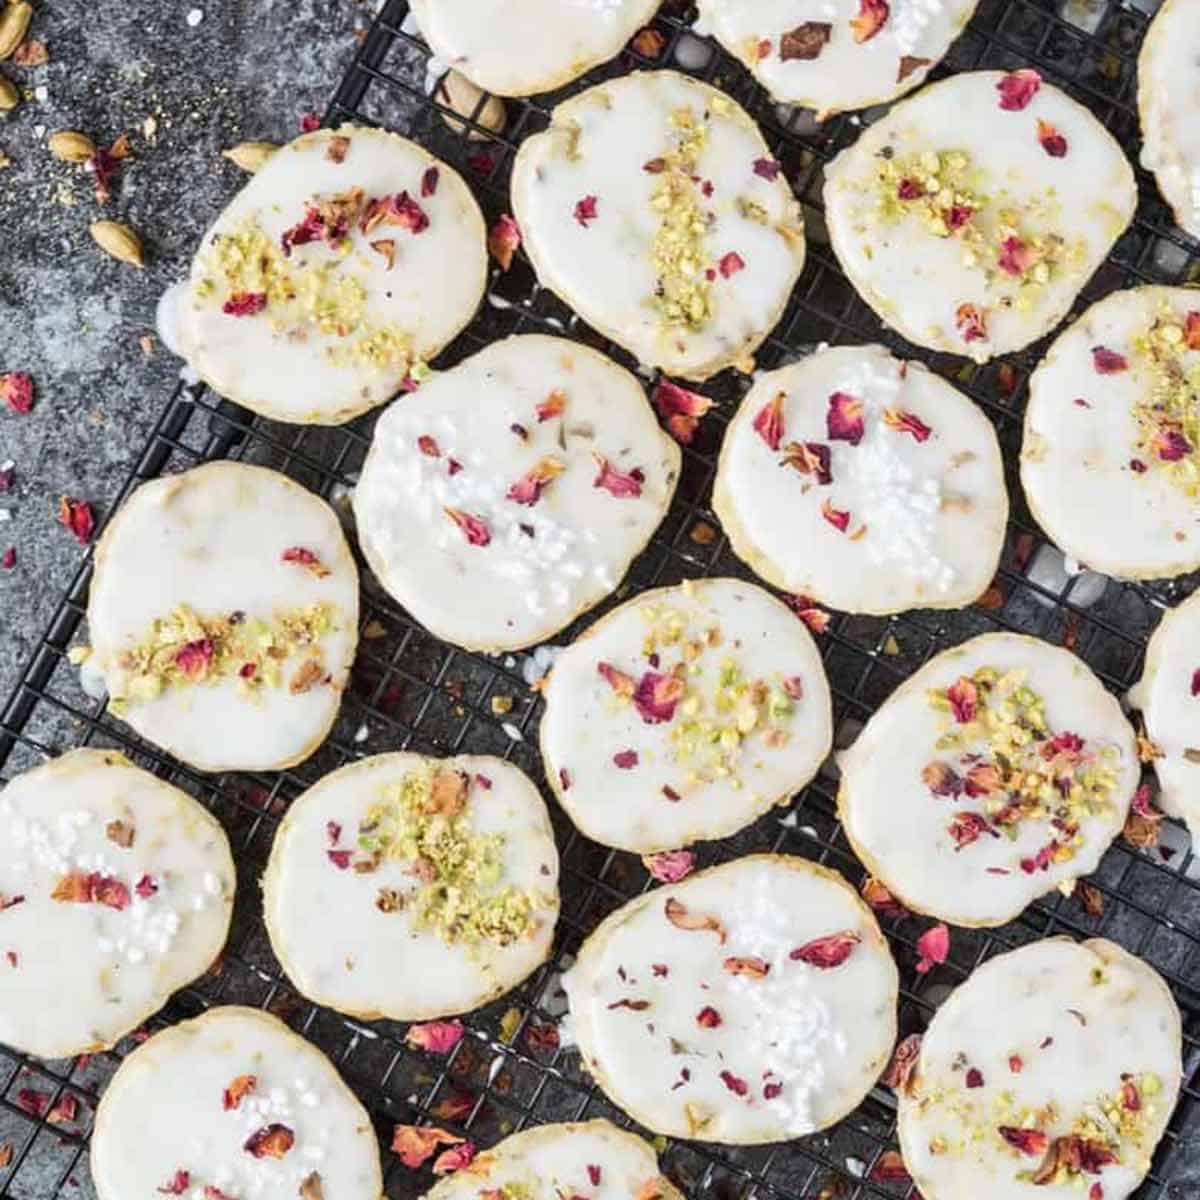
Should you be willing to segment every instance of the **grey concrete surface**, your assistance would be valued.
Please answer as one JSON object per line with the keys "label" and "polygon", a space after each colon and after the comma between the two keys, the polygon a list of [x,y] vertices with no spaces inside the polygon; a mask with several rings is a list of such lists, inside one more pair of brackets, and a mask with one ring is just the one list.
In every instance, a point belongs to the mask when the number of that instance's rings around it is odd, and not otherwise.
{"label": "grey concrete surface", "polygon": [[[0,170],[0,372],[28,371],[36,384],[36,405],[23,417],[0,405],[0,463],[14,462],[15,486],[0,496],[0,554],[15,546],[16,566],[0,572],[0,702],[6,697],[84,552],[54,515],[61,493],[89,500],[99,516],[106,512],[176,382],[180,363],[159,345],[147,357],[138,341],[154,331],[155,303],[165,287],[184,273],[198,237],[245,177],[219,151],[245,139],[283,141],[296,134],[302,113],[323,110],[376,7],[375,0],[39,0],[29,36],[45,43],[50,61],[40,66],[0,65],[24,96],[16,111],[0,117],[0,150],[12,163]],[[134,147],[107,205],[98,205],[88,173],[54,160],[45,147],[48,135],[59,129],[76,129],[107,145],[124,132]],[[87,226],[100,217],[125,221],[141,233],[148,253],[144,272],[107,258],[92,244]]]}

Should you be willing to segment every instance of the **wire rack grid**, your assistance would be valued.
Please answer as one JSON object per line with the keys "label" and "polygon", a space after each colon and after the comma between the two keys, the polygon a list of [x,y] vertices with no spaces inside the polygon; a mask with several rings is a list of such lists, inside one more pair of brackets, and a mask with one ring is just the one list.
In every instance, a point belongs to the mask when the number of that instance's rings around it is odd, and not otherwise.
{"label": "wire rack grid", "polygon": [[[529,656],[474,656],[433,640],[365,576],[361,648],[339,722],[323,749],[298,769],[268,775],[200,776],[139,739],[84,693],[65,655],[81,629],[91,571],[82,564],[0,719],[0,773],[5,779],[75,745],[112,747],[200,799],[223,821],[235,850],[240,886],[230,938],[221,961],[149,1023],[150,1031],[219,1002],[267,1007],[329,1054],[370,1111],[385,1146],[393,1123],[435,1120],[487,1145],[525,1125],[601,1114],[628,1125],[583,1072],[576,1050],[558,1044],[554,1022],[564,1009],[559,977],[586,934],[609,912],[653,883],[637,858],[589,843],[550,802],[563,864],[563,912],[552,959],[513,994],[467,1017],[468,1034],[446,1061],[406,1048],[403,1024],[359,1023],[308,1003],[291,988],[270,950],[261,919],[257,884],[278,820],[292,799],[324,773],[365,754],[394,749],[501,754],[541,780],[535,745],[540,702],[529,688]],[[670,65],[719,84],[755,116],[806,209],[810,257],[786,315],[758,356],[762,367],[778,366],[818,344],[879,341],[944,373],[981,405],[997,428],[1009,468],[1013,515],[1000,572],[983,602],[959,613],[913,611],[890,619],[837,615],[819,640],[835,697],[839,744],[846,744],[877,705],[932,654],[982,631],[1012,628],[1073,649],[1119,694],[1137,680],[1146,639],[1162,613],[1197,586],[1194,578],[1149,587],[1067,572],[1024,508],[1015,472],[1026,383],[1042,345],[981,368],[915,349],[881,326],[840,272],[825,239],[819,204],[823,166],[875,113],[814,124],[809,113],[775,106],[735,61],[689,33],[690,5],[668,0],[651,26],[658,33],[559,93],[508,104],[504,130],[490,133],[475,115],[452,125],[428,88],[430,53],[408,24],[408,0],[386,0],[325,118],[387,125],[424,143],[469,178],[490,220],[505,211],[511,158],[523,137],[546,126],[554,103],[579,88],[633,68]],[[912,919],[884,923],[902,973],[901,1032],[921,1030],[939,1001],[979,963],[1000,951],[1052,934],[1110,937],[1153,964],[1169,981],[1185,1018],[1185,1081],[1181,1101],[1137,1200],[1180,1200],[1200,1194],[1200,1157],[1190,1152],[1200,1118],[1200,866],[1182,829],[1167,822],[1160,847],[1140,850],[1119,839],[1091,879],[1092,897],[1053,895],[997,931],[954,931],[949,961],[926,975],[915,974],[916,939],[928,923]],[[1149,17],[1142,9],[1112,0],[985,0],[935,76],[972,68],[1033,65],[1085,103],[1136,156],[1135,57]],[[877,1087],[855,1113],[829,1131],[781,1145],[742,1149],[658,1142],[664,1168],[689,1196],[786,1200],[907,1196],[908,1184],[879,1178],[879,1157],[894,1144],[895,1106],[890,1091]],[[86,1150],[95,1103],[109,1077],[142,1032],[105,1054],[41,1063],[0,1045],[0,1196],[36,1200],[92,1194]],[[335,430],[267,423],[197,387],[179,386],[120,496],[152,477],[223,457],[275,466],[329,499],[342,510],[370,442],[372,416]],[[704,390],[719,401],[690,448],[672,511],[610,604],[651,586],[707,574],[742,575],[708,506],[717,447],[747,381],[728,372]],[[835,819],[836,776],[827,769],[796,800],[734,837],[699,849],[702,865],[762,849],[786,852],[830,865],[858,884],[864,876]],[[1114,288],[1142,282],[1187,283],[1200,274],[1200,249],[1177,232],[1149,177],[1140,171],[1137,218],[1081,297],[1079,308]],[[525,331],[557,332],[595,345],[632,366],[625,354],[600,339],[536,282],[520,256],[509,273],[495,276],[483,310],[439,366],[448,365],[498,337]],[[431,1180],[385,1153],[386,1193],[397,1200],[421,1194]],[[497,717],[492,698],[512,699],[512,709]]]}

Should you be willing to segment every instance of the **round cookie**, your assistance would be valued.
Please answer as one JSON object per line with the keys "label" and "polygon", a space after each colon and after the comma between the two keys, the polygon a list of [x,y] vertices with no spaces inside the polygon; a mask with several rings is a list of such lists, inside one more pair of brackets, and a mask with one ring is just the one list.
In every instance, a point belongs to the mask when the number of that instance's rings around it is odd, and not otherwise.
{"label": "round cookie", "polygon": [[897,969],[872,913],[839,875],[802,859],[770,854],[741,858],[639,896],[608,917],[587,940],[563,982],[570,1001],[569,1023],[587,1068],[608,1096],[642,1125],[660,1134],[730,1144],[757,1144],[787,1140],[834,1124],[863,1100],[888,1060],[896,1032]]}
{"label": "round cookie", "polygon": [[204,236],[179,305],[178,330],[182,353],[201,378],[220,394],[266,417],[295,423],[336,425],[386,401],[466,326],[483,296],[487,269],[483,217],[463,178],[415,143],[383,130],[345,126],[306,134],[278,150],[239,192]]}
{"label": "round cookie", "polygon": [[1057,338],[1030,380],[1020,466],[1021,478],[1030,509],[1052,540],[1065,552],[1091,569],[1116,576],[1148,579],[1174,576],[1200,568],[1200,525],[1196,521],[1200,479],[1200,296],[1190,289],[1147,286],[1111,294],[1091,307]]}
{"label": "round cookie", "polygon": [[759,375],[728,428],[720,458],[713,503],[735,553],[771,584],[846,611],[885,614],[916,608],[952,608],[967,605],[988,589],[1003,546],[1008,507],[1001,454],[993,427],[980,410],[945,380],[917,363],[895,359],[881,346],[828,348],[780,370]]}
{"label": "round cookie", "polygon": [[1140,774],[1134,734],[1119,705],[1080,659],[1068,651],[1020,634],[998,633],[981,635],[933,658],[902,685],[869,719],[854,745],[840,756],[842,779],[837,802],[845,834],[864,865],[908,908],[963,926],[996,926],[1016,918],[1034,899],[1093,871],[1123,825]]}
{"label": "round cookie", "polygon": [[1146,734],[1158,752],[1152,763],[1160,786],[1158,801],[1165,812],[1186,821],[1194,840],[1200,839],[1200,591],[1163,615],[1148,644],[1142,678],[1129,693],[1129,703],[1142,713]]}
{"label": "round cookie", "polygon": [[228,931],[236,882],[228,841],[219,823],[193,798],[135,766],[117,752],[81,748],[16,777],[0,793],[0,835],[7,850],[0,861],[0,948],[5,984],[0,993],[0,1043],[49,1060],[107,1048],[158,1010],[172,993],[202,974],[219,955]]}
{"label": "round cookie", "polygon": [[828,166],[824,193],[831,244],[849,279],[879,317],[915,344],[983,361],[1024,347],[1056,327],[1130,221],[1138,200],[1133,174],[1118,143],[1087,110],[1028,68],[1012,73],[981,71],[955,75],[894,106]]}
{"label": "round cookie", "polygon": [[359,539],[368,562],[387,591],[436,636],[464,647],[489,651],[515,649],[545,640],[614,590],[667,511],[678,479],[681,456],[678,446],[660,427],[636,378],[596,351],[558,338],[527,334],[495,343],[391,406],[379,422],[354,498]]}
{"label": "round cookie", "polygon": [[369,1116],[325,1055],[275,1017],[256,1009],[225,1005],[157,1033],[127,1056],[111,1080],[97,1108],[89,1164],[99,1200],[122,1200],[166,1194],[218,1200],[290,1200],[298,1195],[305,1200],[377,1200],[383,1190],[378,1147]]}
{"label": "round cookie", "polygon": [[637,357],[640,362],[686,378],[704,380],[729,365],[749,366],[752,354],[781,317],[804,262],[805,246],[800,206],[752,119],[732,100],[714,87],[672,71],[637,72],[593,87],[557,106],[548,130],[525,139],[514,163],[511,198],[527,251],[541,283],[562,297],[593,327]]}
{"label": "round cookie", "polygon": [[962,30],[976,6],[978,0],[900,0],[807,0],[700,0],[696,31],[713,35],[748,68],[776,100],[817,110],[818,121],[843,111],[885,103],[919,85]]}
{"label": "round cookie", "polygon": [[444,760],[397,752],[368,758],[330,773],[293,803],[278,830],[263,883],[265,917],[274,952],[297,989],[312,1000],[364,1019],[421,1020],[473,1010],[503,994],[527,977],[548,956],[558,912],[558,857],[544,802],[520,769],[493,757],[465,756]]}
{"label": "round cookie", "polygon": [[358,573],[338,519],[326,502],[271,469],[220,461],[143,484],[115,514],[97,548],[88,606],[91,649],[88,664],[103,676],[111,710],[143,736],[183,761],[205,771],[284,769],[306,759],[324,739],[336,717],[357,645]]}
{"label": "round cookie", "polygon": [[561,1200],[565,1197],[585,1196],[592,1200],[683,1200],[682,1194],[660,1173],[653,1149],[641,1138],[601,1119],[575,1123],[549,1124],[510,1135],[494,1147],[475,1156],[469,1171],[459,1171],[441,1180],[425,1195],[424,1200],[479,1200],[479,1196],[518,1197],[522,1200]]}
{"label": "round cookie", "polygon": [[440,59],[484,90],[500,96],[526,96],[556,89],[615,56],[659,7],[660,0],[413,0],[412,9],[423,36]]}
{"label": "round cookie", "polygon": [[653,853],[732,834],[805,786],[828,755],[832,739],[831,699],[822,661],[808,630],[785,605],[755,585],[734,579],[708,579],[645,592],[603,617],[557,658],[545,690],[540,736],[546,778],[573,822],[594,841],[639,853]]}
{"label": "round cookie", "polygon": [[1095,939],[1078,944],[1061,937],[1039,941],[985,962],[940,1006],[923,1038],[913,1074],[899,1090],[898,1134],[905,1164],[925,1200],[1125,1200],[1144,1177],[1177,1099],[1181,1080],[1181,1019],[1169,989],[1154,970],[1110,941]]}
{"label": "round cookie", "polygon": [[1155,16],[1144,39],[1138,61],[1138,103],[1143,143],[1140,163],[1155,176],[1161,194],[1173,210],[1180,229],[1200,240],[1200,135],[1195,118],[1200,95],[1195,66],[1200,56],[1200,28],[1192,0],[1166,0]]}

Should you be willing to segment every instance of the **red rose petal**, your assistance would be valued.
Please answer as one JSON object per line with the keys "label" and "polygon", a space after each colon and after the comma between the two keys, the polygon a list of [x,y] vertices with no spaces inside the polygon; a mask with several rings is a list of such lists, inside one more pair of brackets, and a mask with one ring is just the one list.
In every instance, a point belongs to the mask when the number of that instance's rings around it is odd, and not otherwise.
{"label": "red rose petal", "polygon": [[143,874],[136,882],[134,890],[137,896],[142,899],[148,899],[153,896],[158,892],[158,885],[155,879],[151,875]]}
{"label": "red rose petal", "polygon": [[582,226],[586,228],[589,222],[596,219],[598,215],[597,207],[598,197],[594,195],[587,195],[578,201],[574,208],[574,219]]}
{"label": "red rose petal", "polygon": [[1021,276],[1035,264],[1037,257],[1036,252],[1019,238],[1014,236],[1003,240],[997,261],[1000,269],[1013,276]]}
{"label": "red rose petal", "polygon": [[522,505],[531,506],[537,502],[546,486],[565,471],[565,465],[559,460],[550,457],[540,460],[515,483],[507,489],[506,498]]}
{"label": "red rose petal", "polygon": [[1037,71],[1030,68],[1022,68],[1005,75],[996,85],[999,96],[999,106],[1003,111],[1019,111],[1026,108],[1041,86],[1041,76]]}
{"label": "red rose petal", "polygon": [[826,632],[831,620],[830,614],[816,605],[812,598],[802,595],[788,595],[784,597],[786,603],[806,625],[812,633],[818,634]]}
{"label": "red rose petal", "polygon": [[781,392],[763,406],[753,420],[753,428],[773,452],[777,451],[784,433],[783,410],[785,394]]}
{"label": "red rose petal", "polygon": [[850,521],[850,511],[835,509],[830,500],[826,499],[821,505],[821,514],[826,521],[841,532],[846,532]]}
{"label": "red rose petal", "polygon": [[1045,1154],[1049,1147],[1049,1136],[1043,1131],[1030,1128],[1021,1128],[1006,1126],[1000,1126],[997,1133],[1011,1146],[1027,1156],[1040,1156]]}
{"label": "red rose petal", "polygon": [[435,1160],[432,1166],[432,1172],[436,1175],[443,1175],[452,1173],[468,1166],[477,1154],[477,1149],[473,1142],[465,1141],[461,1144],[442,1152]]}
{"label": "red rose petal", "polygon": [[637,751],[631,749],[627,749],[614,754],[613,759],[614,765],[620,769],[625,770],[631,769],[637,766],[639,759]]}
{"label": "red rose petal", "polygon": [[446,1021],[432,1021],[413,1025],[408,1029],[405,1039],[409,1045],[436,1054],[448,1054],[462,1040],[465,1030],[461,1021],[453,1019]]}
{"label": "red rose petal", "polygon": [[186,1192],[190,1184],[190,1173],[183,1169],[177,1169],[165,1185],[156,1189],[158,1193],[168,1195],[181,1195]]}
{"label": "red rose petal", "polygon": [[1068,143],[1065,137],[1051,123],[1038,118],[1037,125],[1037,132],[1038,140],[1044,150],[1049,156],[1057,158],[1065,157],[1068,151]]}
{"label": "red rose petal", "polygon": [[264,1158],[281,1159],[292,1149],[295,1140],[293,1131],[285,1125],[276,1122],[267,1125],[251,1133],[243,1144],[243,1149],[254,1157],[260,1159]]}
{"label": "red rose petal", "polygon": [[875,36],[887,21],[889,16],[889,4],[882,0],[859,0],[860,8],[859,14],[849,21],[855,43],[862,44]]}
{"label": "red rose petal", "polygon": [[626,474],[618,471],[612,466],[607,458],[597,452],[593,452],[593,457],[597,464],[598,474],[592,483],[594,487],[604,489],[617,498],[637,498],[641,495],[644,476],[638,467]]}
{"label": "red rose petal", "polygon": [[1184,330],[1186,347],[1192,350],[1200,350],[1200,311],[1189,311],[1185,318]]}
{"label": "red rose petal", "polygon": [[695,865],[695,854],[689,850],[673,850],[643,856],[642,861],[650,875],[659,882],[676,883],[691,873]]}
{"label": "red rose petal", "polygon": [[728,278],[744,269],[746,264],[740,255],[735,252],[730,252],[721,257],[718,263],[719,274],[724,278]]}
{"label": "red rose petal", "polygon": [[821,969],[833,969],[843,964],[850,956],[854,949],[861,940],[861,936],[855,931],[847,930],[813,940],[791,951],[788,958],[793,961],[801,961],[811,966]]}
{"label": "red rose petal", "polygon": [[489,231],[488,240],[488,249],[503,271],[509,271],[516,251],[520,247],[522,239],[521,231],[515,219],[507,214],[502,214]]}
{"label": "red rose petal", "polygon": [[719,1027],[722,1023],[722,1019],[718,1011],[713,1006],[704,1006],[696,1013],[696,1022],[700,1027],[710,1029]]}
{"label": "red rose petal", "polygon": [[8,547],[0,558],[0,568],[7,570],[13,569],[17,561],[17,552],[15,547]]}
{"label": "red rose petal", "polygon": [[1128,368],[1128,362],[1125,356],[1117,352],[1102,346],[1097,346],[1092,349],[1093,364],[1096,371],[1101,374],[1111,374],[1123,372]]}
{"label": "red rose petal", "polygon": [[963,340],[968,343],[979,340],[986,340],[988,336],[986,325],[986,317],[984,311],[974,304],[966,303],[960,305],[956,311],[956,326]]}
{"label": "red rose petal", "polygon": [[686,445],[691,443],[698,427],[699,421],[714,405],[714,400],[680,386],[662,377],[658,383],[653,394],[653,402],[661,417],[666,421],[668,429],[677,440]]}
{"label": "red rose petal", "polygon": [[439,181],[440,173],[438,166],[431,166],[423,173],[420,188],[420,194],[422,198],[427,198],[431,197],[436,193]]}
{"label": "red rose petal", "polygon": [[908,433],[919,443],[925,442],[931,434],[931,428],[915,415],[906,411],[894,408],[885,408],[883,414],[883,421],[890,428],[902,433]]}
{"label": "red rose petal", "polygon": [[754,174],[770,181],[776,180],[782,169],[781,164],[774,159],[763,157],[754,160],[752,165]]}
{"label": "red rose petal", "polygon": [[897,185],[897,197],[903,201],[912,201],[920,198],[925,192],[918,181],[910,177],[905,177],[900,179]]}
{"label": "red rose petal", "polygon": [[981,1071],[978,1068],[972,1067],[967,1070],[965,1077],[965,1086],[969,1089],[977,1089],[984,1086],[984,1078]]}
{"label": "red rose petal", "polygon": [[896,1182],[909,1180],[910,1176],[905,1166],[901,1155],[896,1150],[887,1150],[882,1153],[867,1178],[874,1182]]}
{"label": "red rose petal", "polygon": [[33,382],[31,376],[24,372],[0,373],[0,396],[14,413],[24,415],[31,411],[34,399]]}
{"label": "red rose petal", "polygon": [[947,226],[952,232],[965,225],[974,215],[975,209],[968,205],[954,205],[943,211],[943,218]]}
{"label": "red rose petal", "polygon": [[251,316],[262,312],[267,304],[267,296],[265,292],[234,292],[222,306],[222,312],[226,315],[238,317]]}
{"label": "red rose petal", "polygon": [[961,676],[946,689],[946,697],[956,722],[964,725],[974,720],[977,712],[978,690],[973,680],[966,676]]}
{"label": "red rose petal", "polygon": [[491,538],[490,529],[483,519],[460,510],[447,507],[443,510],[446,516],[458,526],[469,544],[473,546],[484,547],[490,543]]}
{"label": "red rose petal", "polygon": [[857,446],[863,437],[865,429],[862,400],[845,393],[835,392],[829,398],[829,404],[826,421],[829,440],[841,440]]}
{"label": "red rose petal", "polygon": [[81,545],[87,545],[92,538],[95,528],[94,514],[89,503],[62,496],[59,503],[58,522],[71,531]]}
{"label": "red rose petal", "polygon": [[320,119],[316,113],[311,111],[302,114],[300,118],[299,125],[302,133],[310,133],[316,131],[320,126]]}
{"label": "red rose petal", "polygon": [[670,721],[673,717],[677,703],[682,698],[685,688],[684,680],[675,676],[648,671],[643,674],[633,695],[633,701],[646,724],[656,724]]}
{"label": "red rose petal", "polygon": [[746,1081],[736,1076],[728,1070],[722,1070],[719,1074],[719,1078],[728,1090],[736,1095],[741,1096],[747,1095],[749,1089]]}
{"label": "red rose petal", "polygon": [[186,643],[177,650],[174,656],[174,662],[179,671],[190,681],[199,681],[207,677],[216,650],[212,639],[201,639],[196,641]]}
{"label": "red rose petal", "polygon": [[920,957],[915,969],[920,974],[928,973],[934,965],[943,963],[948,959],[950,944],[950,935],[948,927],[944,924],[940,923],[928,930],[918,938],[916,945]]}

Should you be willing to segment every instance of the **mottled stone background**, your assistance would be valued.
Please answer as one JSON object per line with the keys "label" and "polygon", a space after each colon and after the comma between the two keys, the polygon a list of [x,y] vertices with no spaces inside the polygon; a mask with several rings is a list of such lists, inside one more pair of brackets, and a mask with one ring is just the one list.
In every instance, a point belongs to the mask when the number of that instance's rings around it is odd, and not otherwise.
{"label": "mottled stone background", "polygon": [[[296,134],[301,113],[323,110],[375,8],[374,0],[38,0],[30,37],[45,42],[50,61],[40,66],[0,65],[24,94],[18,109],[0,118],[0,149],[12,162],[0,171],[0,371],[29,371],[36,383],[34,412],[19,417],[0,404],[0,461],[15,463],[15,487],[0,497],[0,552],[16,547],[17,566],[0,574],[0,702],[6,697],[84,551],[54,518],[58,497],[65,493],[94,503],[98,517],[106,512],[177,380],[180,363],[158,345],[147,358],[138,341],[154,331],[155,304],[166,286],[183,275],[200,234],[245,177],[219,153],[242,139],[285,141]],[[135,150],[102,211],[85,170],[54,161],[45,147],[50,132],[77,129],[106,144],[126,132]],[[136,227],[147,245],[147,268],[142,272],[104,257],[89,238],[88,224],[102,215]]]}

